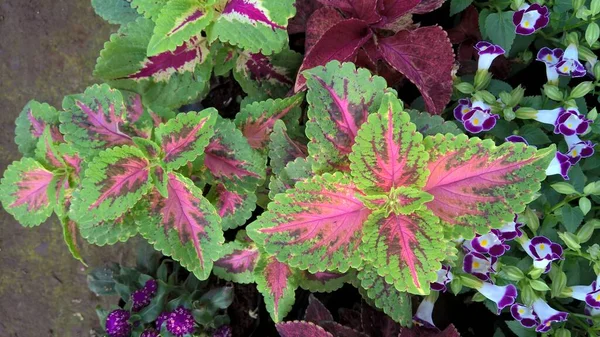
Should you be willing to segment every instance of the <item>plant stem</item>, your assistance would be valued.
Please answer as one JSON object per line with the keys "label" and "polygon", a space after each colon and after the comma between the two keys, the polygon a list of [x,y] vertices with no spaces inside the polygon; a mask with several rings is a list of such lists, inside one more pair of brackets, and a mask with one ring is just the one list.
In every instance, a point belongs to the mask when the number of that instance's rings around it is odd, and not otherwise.
{"label": "plant stem", "polygon": [[554,307],[555,307],[562,311],[570,313],[569,314],[569,319],[570,317],[574,321],[582,328],[591,336],[595,335],[594,334],[594,333],[586,323],[582,321],[577,317],[582,316],[586,316],[584,315],[572,313],[560,304],[556,302],[553,301],[552,303]]}

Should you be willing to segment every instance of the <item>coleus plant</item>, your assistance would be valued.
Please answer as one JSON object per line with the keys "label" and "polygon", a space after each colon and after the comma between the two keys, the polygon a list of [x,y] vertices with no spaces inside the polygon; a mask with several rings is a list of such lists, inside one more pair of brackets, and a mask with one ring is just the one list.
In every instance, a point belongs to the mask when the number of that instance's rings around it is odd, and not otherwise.
{"label": "coleus plant", "polygon": [[454,57],[452,46],[445,31],[438,26],[420,27],[412,22],[412,15],[426,13],[436,9],[443,4],[444,0],[419,0],[401,1],[379,0],[318,0],[325,6],[316,10],[308,20],[306,26],[305,56],[296,80],[295,91],[305,88],[305,78],[301,71],[322,65],[332,60],[353,62],[385,77],[391,86],[397,81],[399,72],[416,85],[421,93],[428,111],[433,114],[440,114],[450,99],[452,92],[452,72]]}

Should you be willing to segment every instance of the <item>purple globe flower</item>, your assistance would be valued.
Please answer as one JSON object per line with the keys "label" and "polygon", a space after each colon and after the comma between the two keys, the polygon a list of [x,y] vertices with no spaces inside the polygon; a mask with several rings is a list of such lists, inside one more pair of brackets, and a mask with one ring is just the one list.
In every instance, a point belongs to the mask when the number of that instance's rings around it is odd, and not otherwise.
{"label": "purple globe flower", "polygon": [[143,289],[145,289],[147,293],[151,296],[153,296],[156,294],[158,287],[158,283],[155,279],[151,279],[147,281],[146,282]]}
{"label": "purple globe flower", "polygon": [[585,66],[578,60],[578,52],[577,48],[574,44],[570,44],[565,51],[562,60],[557,63],[556,66],[557,72],[561,75],[566,76],[577,77],[581,77],[585,76],[586,72]]}
{"label": "purple globe flower", "polygon": [[535,268],[544,269],[545,273],[549,272],[551,267],[551,262],[556,260],[563,259],[563,250],[560,244],[555,243],[543,236],[537,236],[523,243],[522,246],[526,253],[533,258],[533,264]]}
{"label": "purple globe flower", "polygon": [[180,337],[186,334],[191,334],[194,330],[194,319],[191,310],[185,308],[181,306],[176,309],[170,313],[167,319],[167,330],[172,334],[178,337]]}
{"label": "purple globe flower", "polygon": [[431,290],[437,291],[444,292],[447,290],[447,284],[451,282],[453,279],[453,275],[450,270],[450,266],[446,265],[442,265],[442,267],[437,273],[437,279],[435,282],[431,283]]}
{"label": "purple globe flower", "polygon": [[213,333],[212,337],[231,337],[233,336],[231,327],[227,325],[224,325],[219,328],[214,332]]}
{"label": "purple globe flower", "polygon": [[145,307],[151,303],[152,297],[148,294],[144,288],[134,291],[131,295],[131,299],[133,304],[132,306],[132,310],[133,312],[137,312],[144,308]]}
{"label": "purple globe flower", "polygon": [[491,274],[496,272],[495,267],[496,267],[497,259],[496,257],[488,257],[480,253],[475,252],[471,252],[466,254],[463,260],[463,271],[472,275],[483,281],[488,281]]}
{"label": "purple globe flower", "polygon": [[151,328],[144,330],[140,336],[141,337],[159,337],[159,333],[155,330]]}
{"label": "purple globe flower", "polygon": [[132,327],[128,321],[130,317],[129,311],[121,309],[117,309],[109,313],[106,319],[105,324],[107,334],[112,337],[126,337],[130,336]]}
{"label": "purple globe flower", "polygon": [[534,32],[547,26],[549,22],[549,12],[547,7],[536,3],[532,5],[524,4],[513,15],[513,22],[516,27],[515,32],[520,35],[532,35]]}
{"label": "purple globe flower", "polygon": [[532,307],[534,312],[539,319],[540,322],[536,328],[536,332],[548,332],[551,328],[551,324],[554,322],[562,322],[567,320],[568,313],[558,311],[552,308],[542,299],[538,298],[534,302]]}
{"label": "purple globe flower", "polygon": [[497,257],[502,256],[506,251],[510,249],[509,245],[504,243],[502,239],[492,231],[492,232],[483,235],[479,235],[471,240],[471,245],[476,252],[481,253],[488,254],[492,256]]}
{"label": "purple globe flower", "polygon": [[169,313],[167,312],[162,312],[157,318],[155,322],[156,329],[160,330],[162,327],[162,326],[167,320],[169,316]]}
{"label": "purple globe flower", "polygon": [[501,46],[492,44],[492,43],[485,41],[479,41],[474,47],[477,51],[479,56],[478,63],[478,70],[483,70],[487,71],[490,67],[493,60],[499,56],[504,54],[505,50]]}
{"label": "purple globe flower", "polygon": [[516,303],[511,306],[510,311],[512,316],[518,321],[519,321],[522,326],[528,328],[532,328],[540,324],[539,318],[535,314],[532,308]]}

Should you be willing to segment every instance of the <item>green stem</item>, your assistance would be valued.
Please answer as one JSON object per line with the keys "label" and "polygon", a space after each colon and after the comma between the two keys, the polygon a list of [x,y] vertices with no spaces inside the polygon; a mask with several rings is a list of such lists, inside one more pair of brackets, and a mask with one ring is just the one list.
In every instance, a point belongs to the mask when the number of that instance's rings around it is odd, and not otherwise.
{"label": "green stem", "polygon": [[549,213],[553,213],[555,211],[559,209],[570,202],[580,197],[578,196],[567,196],[567,197],[550,209]]}

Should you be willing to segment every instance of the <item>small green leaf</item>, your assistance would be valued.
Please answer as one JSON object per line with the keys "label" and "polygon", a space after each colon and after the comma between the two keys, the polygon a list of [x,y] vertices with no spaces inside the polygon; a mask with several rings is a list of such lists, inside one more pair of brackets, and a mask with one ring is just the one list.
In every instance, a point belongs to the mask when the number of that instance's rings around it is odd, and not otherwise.
{"label": "small green leaf", "polygon": [[490,38],[492,43],[500,45],[505,50],[507,54],[510,52],[513,42],[516,36],[515,27],[512,20],[514,12],[512,11],[505,11],[507,12],[496,13],[492,13],[487,16],[485,20],[485,31]]}
{"label": "small green leaf", "polygon": [[465,9],[474,1],[472,0],[451,0],[450,5],[450,14],[451,16],[463,11]]}
{"label": "small green leaf", "polygon": [[595,22],[590,22],[592,23],[589,23],[587,28],[585,32],[585,39],[589,46],[591,46],[597,41],[600,36],[600,29],[599,25]]}
{"label": "small green leaf", "polygon": [[578,193],[572,185],[566,182],[557,182],[559,183],[552,184],[551,187],[556,191],[559,193],[568,195],[571,194],[576,194]]}
{"label": "small green leaf", "polygon": [[421,111],[410,109],[412,110],[406,110],[410,116],[410,121],[417,126],[417,131],[425,136],[439,134],[445,134],[450,133],[456,135],[463,133],[457,125],[457,124],[450,121],[446,121],[440,116],[436,115],[432,115],[427,112],[419,112]]}
{"label": "small green leaf", "polygon": [[529,283],[530,285],[534,290],[543,292],[551,290],[550,289],[550,287],[543,281],[539,279],[535,280],[531,280]]}
{"label": "small green leaf", "polygon": [[577,229],[583,221],[584,215],[582,211],[579,208],[568,205],[564,205],[561,210],[562,218],[562,223],[565,227],[570,233],[575,233]]}
{"label": "small green leaf", "polygon": [[588,198],[584,197],[583,197],[579,199],[579,207],[584,215],[588,215],[586,214],[591,210],[592,206],[591,202]]}
{"label": "small green leaf", "polygon": [[62,226],[63,232],[63,237],[64,241],[68,248],[72,256],[79,261],[85,266],[87,267],[87,265],[83,259],[80,252],[79,247],[77,243],[77,235],[78,231],[77,228],[77,224],[73,221],[67,218],[61,218],[60,221]]}
{"label": "small green leaf", "polygon": [[270,160],[270,166],[274,175],[278,176],[284,169],[287,164],[297,159],[306,157],[307,151],[306,143],[295,138],[287,132],[287,129],[284,122],[278,119],[273,126],[273,130],[270,136],[269,149],[268,155]]}
{"label": "small green leaf", "polygon": [[295,301],[295,291],[297,287],[297,281],[293,270],[287,265],[276,260],[275,257],[261,254],[255,269],[254,273],[258,291],[263,294],[267,310],[270,314],[273,321],[278,322],[282,321],[283,319],[291,309]]}
{"label": "small green leaf", "polygon": [[126,0],[92,0],[92,5],[96,13],[111,24],[125,24],[136,20],[139,16],[138,12],[132,7],[130,1]]}
{"label": "small green leaf", "polygon": [[143,17],[156,19],[165,4],[165,0],[131,0],[131,7],[136,9],[139,14],[144,15]]}
{"label": "small green leaf", "polygon": [[47,125],[51,127],[52,135],[54,141],[62,140],[62,136],[58,129],[59,119],[59,112],[53,107],[45,103],[42,103],[32,100],[25,106],[19,115],[16,120],[15,138],[15,142],[18,146],[19,152],[28,157],[32,157],[38,141]]}

